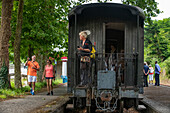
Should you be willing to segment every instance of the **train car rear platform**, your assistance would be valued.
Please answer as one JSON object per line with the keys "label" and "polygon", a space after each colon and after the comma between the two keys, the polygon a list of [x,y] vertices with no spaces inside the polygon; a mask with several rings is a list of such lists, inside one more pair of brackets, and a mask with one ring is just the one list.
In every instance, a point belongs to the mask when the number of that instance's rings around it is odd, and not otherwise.
{"label": "train car rear platform", "polygon": [[154,109],[159,113],[170,113],[170,86],[165,86],[161,85],[159,86],[149,85],[149,87],[144,87],[144,92],[143,96],[142,94],[143,98],[142,102],[149,106],[150,107]]}

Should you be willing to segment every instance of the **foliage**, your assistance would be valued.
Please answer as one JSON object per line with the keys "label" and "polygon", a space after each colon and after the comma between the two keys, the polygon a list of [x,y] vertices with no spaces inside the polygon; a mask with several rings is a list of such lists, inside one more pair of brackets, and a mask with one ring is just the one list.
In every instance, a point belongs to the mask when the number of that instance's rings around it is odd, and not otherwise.
{"label": "foliage", "polygon": [[[27,56],[30,56],[29,53],[34,54],[39,53],[44,54],[48,57],[50,56],[54,58],[57,58],[58,54],[59,54],[61,58],[63,56],[67,56],[68,48],[68,20],[67,16],[70,9],[75,6],[80,5],[84,3],[89,3],[93,1],[91,0],[67,0],[69,1],[61,0],[56,0],[58,1],[50,0],[25,0],[23,16],[23,27],[22,31],[21,50],[21,59],[25,59],[26,61]],[[153,1],[144,0],[122,0],[122,3],[127,4],[129,4],[141,7],[144,10],[147,17],[147,20],[151,18],[151,16],[155,16],[160,13],[159,9],[157,9],[157,3]],[[11,29],[12,27],[12,36],[10,40],[10,50],[9,48],[10,56],[10,60],[13,61],[13,55],[14,57],[13,50],[14,38],[16,26],[16,22],[18,5],[18,1],[14,1],[12,16]],[[58,49],[66,48],[66,51],[62,52],[57,52],[53,50],[57,47]],[[98,0],[98,2],[108,2],[113,0]]]}
{"label": "foliage", "polygon": [[155,20],[151,22],[153,23],[150,25],[146,25],[145,28],[145,40],[144,38],[145,46],[145,60],[148,61],[149,61],[150,58],[150,62],[151,61],[153,57],[159,57],[157,58],[159,62],[162,62],[167,59],[170,55],[170,45],[169,47],[170,39],[170,18],[166,18],[168,19],[158,20],[159,21]]}
{"label": "foliage", "polygon": [[150,24],[151,20],[151,17],[156,17],[158,13],[159,14],[162,12],[158,9],[157,5],[158,5],[157,1],[156,3],[155,0],[121,0],[123,4],[125,4],[137,6],[144,10],[145,15],[146,17],[146,21],[145,22]]}
{"label": "foliage", "polygon": [[[9,97],[9,96],[12,97],[23,95],[27,95],[26,94],[25,92],[29,92],[30,91],[30,87],[28,86],[27,86],[20,88],[15,88],[14,82],[15,81],[11,80],[11,85],[12,89],[0,89],[0,98],[4,98],[2,99]],[[35,91],[39,91],[44,87],[46,86],[46,82],[44,81],[45,82],[40,82],[42,83],[38,82],[36,84]],[[62,79],[56,79],[58,80],[53,81],[53,85],[58,85],[58,84],[62,83]]]}
{"label": "foliage", "polygon": [[[62,56],[67,56],[68,52],[68,13],[71,8],[75,6],[80,5],[84,3],[89,3],[93,0],[66,0],[24,0],[23,22],[21,38],[20,57],[22,61],[26,60],[27,56],[31,57],[30,56],[34,54],[39,54],[44,55],[47,57],[51,56],[52,57],[59,60],[60,58],[57,58],[58,54],[61,58]],[[146,36],[145,51],[147,51],[145,55],[146,60],[149,61],[153,58],[160,60],[158,61],[163,61],[167,59],[169,55],[170,50],[168,49],[170,48],[167,44],[169,43],[169,39],[165,37],[169,37],[169,27],[160,29],[162,24],[166,27],[166,22],[170,22],[168,20],[158,24],[154,24],[158,22],[152,22],[150,18],[155,16],[161,12],[157,7],[157,2],[150,0],[122,0],[122,3],[132,5],[138,6],[143,9],[146,16],[147,22],[151,24],[151,27],[147,25],[148,30]],[[19,1],[14,1],[13,4],[11,27],[12,35],[9,42],[10,46],[9,47],[9,55],[10,61],[14,61],[14,41],[17,19],[17,13],[18,5]],[[53,49],[57,47],[58,49],[66,48],[66,51],[57,52]],[[96,0],[99,2],[107,2],[113,0]],[[1,11],[2,5],[0,1],[0,9]],[[153,44],[151,44],[151,41],[156,42]],[[43,86],[39,85],[41,89],[41,87]],[[158,58],[155,56],[158,55]],[[148,31],[152,31],[151,33]],[[154,37],[153,39],[150,37]]]}
{"label": "foliage", "polygon": [[[29,52],[31,55],[39,53],[41,54],[45,54],[47,56],[51,55],[54,51],[54,48],[58,47],[59,48],[67,48],[68,42],[68,20],[67,16],[70,4],[70,2],[61,0],[56,1],[52,0],[47,1],[45,0],[33,0],[31,1],[25,0],[23,16],[23,27],[22,31],[21,50],[21,59],[26,59],[27,57],[25,56],[30,56]],[[17,13],[18,1],[14,1],[14,5],[11,26],[13,33],[12,31],[12,36],[10,42],[10,57],[12,61],[13,59],[13,50],[14,38],[16,26],[16,17]],[[58,56],[55,54],[51,56],[55,58]]]}
{"label": "foliage", "polygon": [[61,83],[62,83],[62,79],[58,79],[54,81],[53,80],[53,85],[57,85]]}
{"label": "foliage", "polygon": [[44,87],[45,85],[46,87],[46,82],[37,82],[35,85],[35,91],[37,91]]}
{"label": "foliage", "polygon": [[166,72],[166,77],[170,79],[170,67],[169,69],[170,65],[170,57],[164,61],[161,65],[161,66],[165,68]]}
{"label": "foliage", "polygon": [[0,98],[5,99],[6,97],[6,95],[0,95]]}
{"label": "foliage", "polygon": [[5,64],[5,62],[3,62],[3,64],[0,70],[0,88],[7,88],[8,86],[8,68]]}
{"label": "foliage", "polygon": [[166,76],[170,78],[169,76],[170,76],[170,44],[170,18],[168,18],[161,20],[155,20],[150,22],[153,24],[147,25],[146,24],[145,29],[144,50],[144,55],[145,61],[152,65],[153,66],[155,61],[158,61],[162,68],[165,68],[166,72]]}

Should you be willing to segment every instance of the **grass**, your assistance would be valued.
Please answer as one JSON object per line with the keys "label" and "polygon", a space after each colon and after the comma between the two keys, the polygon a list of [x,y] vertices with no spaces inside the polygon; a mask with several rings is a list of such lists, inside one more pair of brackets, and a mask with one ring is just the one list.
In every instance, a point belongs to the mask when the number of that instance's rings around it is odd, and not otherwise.
{"label": "grass", "polygon": [[[23,87],[18,89],[15,88],[14,80],[11,80],[11,87],[13,88],[9,89],[0,89],[0,99],[5,99],[9,97],[15,97],[24,95],[28,94],[27,93],[25,93],[30,91],[30,87],[28,86]],[[44,81],[42,82],[38,82],[34,85],[37,85],[35,87],[35,91],[39,91],[44,87],[46,86],[46,82]],[[62,79],[58,79],[54,81],[53,80],[53,85],[57,85],[61,83],[62,83]],[[26,79],[24,79],[23,78],[22,83],[24,83],[25,80],[26,82]],[[21,84],[23,85],[25,84]]]}
{"label": "grass", "polygon": [[53,85],[58,85],[58,84],[63,82],[63,80],[61,79],[55,79],[57,80],[53,81]]}

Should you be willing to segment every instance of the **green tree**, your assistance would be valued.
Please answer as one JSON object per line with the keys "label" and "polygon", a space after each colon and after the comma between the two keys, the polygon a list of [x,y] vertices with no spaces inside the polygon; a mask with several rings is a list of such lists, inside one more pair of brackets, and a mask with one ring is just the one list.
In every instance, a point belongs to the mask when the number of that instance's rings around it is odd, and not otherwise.
{"label": "green tree", "polygon": [[[9,60],[8,45],[11,34],[10,24],[11,18],[11,12],[13,5],[13,0],[2,0],[2,4],[1,17],[1,24],[0,39],[0,69],[1,69],[3,61],[5,61],[5,65],[9,68]],[[10,85],[10,75],[9,77],[7,72],[6,77],[8,78],[9,82]]]}
{"label": "green tree", "polygon": [[121,0],[123,4],[125,4],[137,6],[144,10],[145,15],[146,17],[146,21],[144,21],[150,24],[151,20],[151,17],[156,17],[158,13],[159,14],[162,12],[158,9],[157,5],[158,5],[157,1],[156,3],[155,0]]}
{"label": "green tree", "polygon": [[169,47],[170,39],[170,18],[166,18],[168,19],[158,20],[158,21],[156,20],[152,21],[152,24],[145,26],[145,40],[144,38],[145,46],[145,52],[146,52],[145,56],[145,60],[147,61],[151,61],[151,59],[155,57],[155,58],[158,57],[158,59],[161,63],[162,62],[167,59],[170,55],[170,45]]}
{"label": "green tree", "polygon": [[23,12],[24,0],[19,0],[18,10],[17,17],[17,23],[15,35],[14,46],[14,60],[15,64],[14,62],[15,66],[15,86],[16,88],[20,88],[22,87],[21,78],[21,68],[20,63],[21,65],[20,56],[20,48],[21,36],[22,28],[23,16]]}

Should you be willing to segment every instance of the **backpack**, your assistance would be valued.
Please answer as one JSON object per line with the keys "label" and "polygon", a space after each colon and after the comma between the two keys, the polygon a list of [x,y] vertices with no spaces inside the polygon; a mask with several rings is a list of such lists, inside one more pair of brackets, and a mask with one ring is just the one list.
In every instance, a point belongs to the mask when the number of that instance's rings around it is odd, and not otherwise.
{"label": "backpack", "polygon": [[150,70],[149,68],[149,73],[153,73],[154,71],[152,67]]}
{"label": "backpack", "polygon": [[90,57],[91,58],[95,59],[95,55],[96,51],[93,45],[92,48],[92,49]]}

